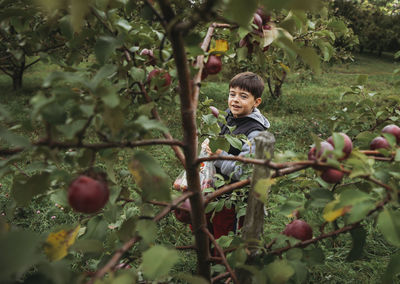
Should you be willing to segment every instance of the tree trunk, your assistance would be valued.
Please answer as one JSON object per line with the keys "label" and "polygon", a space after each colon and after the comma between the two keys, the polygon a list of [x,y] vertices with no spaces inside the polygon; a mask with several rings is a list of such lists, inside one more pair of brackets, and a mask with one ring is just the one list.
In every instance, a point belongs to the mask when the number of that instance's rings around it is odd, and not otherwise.
{"label": "tree trunk", "polygon": [[[246,241],[250,254],[246,260],[246,264],[252,264],[257,253],[257,249],[261,235],[263,231],[264,219],[264,203],[257,198],[258,193],[255,192],[255,187],[258,181],[262,179],[266,179],[270,177],[270,170],[268,167],[260,165],[255,165],[251,181],[251,188],[249,194],[247,207],[242,232],[242,238]],[[256,148],[255,159],[271,159],[273,155],[275,140],[274,135],[267,131],[265,131],[255,138]],[[238,278],[240,283],[253,283],[251,278],[252,274],[246,270],[240,269],[238,272]]]}
{"label": "tree trunk", "polygon": [[20,65],[16,66],[14,70],[13,71],[12,77],[13,83],[13,88],[14,90],[18,90],[22,88],[23,78],[23,74],[25,70],[25,57],[23,57],[20,63]]}

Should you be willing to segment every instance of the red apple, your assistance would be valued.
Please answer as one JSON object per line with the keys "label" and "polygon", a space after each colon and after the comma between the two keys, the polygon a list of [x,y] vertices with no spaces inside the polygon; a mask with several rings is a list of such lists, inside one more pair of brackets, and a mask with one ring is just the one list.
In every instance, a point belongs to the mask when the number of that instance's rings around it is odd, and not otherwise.
{"label": "red apple", "polygon": [[370,145],[370,149],[372,150],[382,149],[390,149],[390,145],[386,138],[382,137],[376,137],[371,141]]}
{"label": "red apple", "polygon": [[[320,160],[320,159],[324,154],[324,159],[321,160],[321,161],[325,162],[327,157],[326,155],[326,151],[333,151],[334,149],[332,145],[326,141],[322,141],[320,144],[320,148],[318,152],[317,153],[316,147],[312,147],[309,152],[308,155],[308,160],[314,160],[312,161]],[[325,169],[318,166],[313,166],[314,169],[324,170],[322,169]],[[333,155],[329,155],[330,157]]]}
{"label": "red apple", "polygon": [[263,8],[261,7],[259,7],[256,11],[256,12],[262,19],[263,24],[268,23],[270,20],[270,16],[265,13]]}
{"label": "red apple", "polygon": [[144,55],[148,57],[149,59],[148,63],[154,66],[156,63],[154,55],[152,50],[150,49],[144,48],[140,53],[140,55]]}
{"label": "red apple", "polygon": [[[161,69],[154,69],[148,74],[147,81],[150,85],[151,80],[152,82],[153,78],[155,78],[161,81],[159,82],[160,87],[164,88],[168,87],[171,83],[171,78],[170,74],[166,71]],[[158,89],[157,86],[153,87],[157,90]]]}
{"label": "red apple", "polygon": [[213,106],[211,106],[209,107],[213,115],[217,118],[218,118],[219,114],[219,110],[215,107]]}
{"label": "red apple", "polygon": [[[183,210],[179,209],[175,209],[174,212],[175,215],[178,220],[186,224],[191,224],[191,217],[190,212]],[[190,201],[191,200],[187,199],[179,206],[181,207],[190,211],[191,211],[191,206]]]}
{"label": "red apple", "polygon": [[257,13],[255,13],[253,17],[253,22],[258,28],[258,30],[261,30],[262,29],[263,21],[261,16]]}
{"label": "red apple", "polygon": [[84,175],[82,175],[77,178],[73,180],[69,187],[68,192],[68,200],[71,207],[75,210],[79,212],[86,213],[94,213],[102,209],[108,200],[109,196],[109,190],[106,183],[105,183]]}
{"label": "red apple", "polygon": [[328,183],[337,183],[341,181],[344,175],[345,174],[341,171],[336,169],[330,168],[323,170],[323,171],[321,175],[322,180],[323,180]]}
{"label": "red apple", "polygon": [[[344,141],[344,146],[342,150],[342,151],[344,154],[345,155],[338,160],[342,160],[347,159],[351,152],[353,148],[352,142],[350,138],[344,133],[338,133],[343,137]],[[327,140],[331,145],[335,147],[334,143],[333,138],[331,135]]]}
{"label": "red apple", "polygon": [[382,133],[386,133],[394,135],[396,138],[396,139],[397,144],[400,144],[400,127],[396,126],[398,125],[391,124],[386,126],[382,129]]}
{"label": "red apple", "polygon": [[212,75],[216,74],[220,72],[222,68],[222,61],[220,56],[212,55],[211,54],[208,58],[208,60],[205,65],[205,68],[208,74]]}
{"label": "red apple", "polygon": [[313,235],[312,229],[310,225],[306,222],[305,221],[300,219],[296,219],[291,222],[291,223],[287,224],[283,232],[285,235],[293,237],[302,241],[306,241],[307,240],[312,239]]}
{"label": "red apple", "polygon": [[309,152],[308,155],[308,159],[311,160],[315,160],[320,159],[323,154],[325,154],[325,158],[326,156],[325,152],[326,153],[328,151],[333,151],[334,149],[334,148],[331,144],[326,141],[322,141],[320,144],[320,148],[318,152],[316,154],[316,147],[312,147]]}

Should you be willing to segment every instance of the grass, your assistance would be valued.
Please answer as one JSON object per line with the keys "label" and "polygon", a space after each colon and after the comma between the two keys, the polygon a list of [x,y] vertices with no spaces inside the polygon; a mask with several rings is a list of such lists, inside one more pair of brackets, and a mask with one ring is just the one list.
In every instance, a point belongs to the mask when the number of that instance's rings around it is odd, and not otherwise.
{"label": "grass", "polygon": [[[357,84],[357,77],[361,74],[368,74],[368,80],[365,86],[370,92],[379,92],[383,96],[396,94],[395,79],[391,73],[397,66],[389,59],[358,55],[355,62],[328,66],[324,70],[321,75],[311,75],[306,72],[293,73],[289,75],[287,81],[283,86],[283,94],[278,100],[271,99],[265,92],[260,108],[271,122],[270,130],[276,137],[276,153],[288,150],[306,154],[312,142],[311,133],[326,138],[331,134],[332,128],[329,118],[338,109],[345,107],[347,103],[358,99],[349,96],[340,102],[340,94],[348,90],[349,86]],[[351,248],[351,239],[348,233],[320,243],[325,255],[325,263],[311,267],[306,283],[378,283],[387,265],[389,258],[397,249],[388,245],[370,222],[367,221],[368,235],[364,253],[361,259],[353,262],[345,262],[346,257]],[[11,81],[4,76],[0,76],[0,85],[3,91],[0,101],[16,118],[21,123],[29,123],[29,98],[40,88],[41,80],[51,71],[51,67],[40,64],[33,67],[25,76],[24,89],[15,94],[11,89]],[[283,180],[279,189],[271,193],[270,200],[271,208],[267,227],[268,233],[279,233],[289,219],[279,213],[279,208],[287,198],[301,200],[305,197],[297,190],[300,186],[289,181]],[[169,216],[158,223],[159,231],[157,241],[172,245],[185,245],[191,242],[192,238],[189,228],[175,221],[175,217]],[[56,221],[50,217],[61,213],[53,205],[37,200],[21,213],[20,218],[29,220],[40,227],[40,232],[49,229]],[[207,97],[214,100],[214,105],[220,109],[226,109],[228,86],[226,82],[204,82],[201,89],[201,101]],[[168,147],[146,147],[173,179],[182,169],[172,150]],[[181,138],[181,121],[176,105],[170,104],[159,110],[174,137]],[[183,261],[174,267],[174,271],[195,271],[195,255],[191,252],[180,252]],[[132,151],[128,150],[117,153],[119,158],[115,168],[116,175],[125,170]],[[0,195],[0,211],[4,210],[7,202],[6,194],[12,181],[6,176],[0,180],[3,184],[3,189]],[[321,218],[313,211],[305,212],[305,217],[314,225],[321,224]],[[125,176],[118,179],[129,187],[130,178]],[[44,206],[43,215],[35,214],[39,205]],[[60,223],[69,220],[66,216],[60,215]],[[20,225],[27,226],[31,225],[21,221]]]}

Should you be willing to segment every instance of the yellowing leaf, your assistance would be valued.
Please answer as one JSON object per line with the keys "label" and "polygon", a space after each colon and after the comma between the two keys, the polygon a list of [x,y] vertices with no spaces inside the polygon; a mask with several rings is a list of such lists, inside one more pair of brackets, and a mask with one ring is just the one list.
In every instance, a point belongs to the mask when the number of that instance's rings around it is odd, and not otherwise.
{"label": "yellowing leaf", "polygon": [[228,42],[225,40],[220,39],[215,41],[215,47],[211,48],[209,51],[209,53],[217,53],[217,55],[220,55],[228,50]]}
{"label": "yellowing leaf", "polygon": [[339,200],[334,200],[326,205],[323,212],[323,217],[326,221],[331,222],[342,216],[351,210],[351,206],[345,206],[341,208],[337,209],[335,209],[336,204],[340,203],[339,202]]}
{"label": "yellowing leaf", "polygon": [[267,178],[263,178],[258,180],[254,187],[254,193],[257,198],[258,199],[265,204],[269,203],[268,202],[268,196],[269,190],[272,185],[276,183],[276,179]]}
{"label": "yellowing leaf", "polygon": [[61,230],[57,232],[50,233],[48,237],[44,246],[44,251],[48,258],[52,261],[60,260],[65,257],[68,253],[68,248],[74,244],[76,238],[80,228],[80,224],[74,229],[68,231],[64,230]]}

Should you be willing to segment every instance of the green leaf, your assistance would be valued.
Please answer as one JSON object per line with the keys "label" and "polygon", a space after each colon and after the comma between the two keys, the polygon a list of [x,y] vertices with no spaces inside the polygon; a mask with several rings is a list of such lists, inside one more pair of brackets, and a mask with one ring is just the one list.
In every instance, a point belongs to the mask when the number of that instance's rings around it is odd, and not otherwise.
{"label": "green leaf", "polygon": [[347,220],[346,220],[348,224],[354,223],[360,221],[365,218],[370,211],[371,210],[375,207],[375,202],[371,200],[367,200],[360,203],[358,203],[352,206],[351,211],[347,214],[349,215]]}
{"label": "green leaf", "polygon": [[75,241],[75,242],[70,248],[71,250],[82,253],[99,253],[103,251],[104,250],[102,242],[98,240],[88,239],[79,239]]}
{"label": "green leaf", "polygon": [[242,148],[242,144],[241,140],[228,134],[226,134],[225,137],[231,146],[239,150],[243,149]]}
{"label": "green leaf", "polygon": [[143,241],[147,244],[151,244],[155,242],[157,235],[157,226],[155,222],[151,220],[140,220],[137,222],[136,229],[138,233],[140,237],[141,236]]}
{"label": "green leaf", "polygon": [[60,132],[64,134],[66,139],[70,140],[74,138],[77,133],[81,130],[82,130],[86,123],[86,120],[75,120],[68,124],[58,125],[56,127]]}
{"label": "green leaf", "polygon": [[310,207],[319,208],[324,208],[326,205],[328,203],[334,199],[333,194],[330,190],[322,188],[318,188],[314,189],[311,189],[310,194]]}
{"label": "green leaf", "polygon": [[398,162],[400,161],[400,149],[396,149],[395,161]]}
{"label": "green leaf", "polygon": [[325,259],[324,253],[323,252],[321,248],[307,248],[303,250],[304,256],[304,260],[310,265],[316,265],[323,264]]}
{"label": "green leaf", "polygon": [[29,140],[6,129],[0,126],[0,139],[5,141],[11,145],[9,146],[18,147],[26,147],[30,146],[30,144]]}
{"label": "green leaf", "polygon": [[101,36],[97,41],[94,48],[95,48],[95,54],[97,59],[101,65],[105,64],[105,62],[109,59],[111,55],[115,50],[117,46],[117,42],[115,38],[108,36]]}
{"label": "green leaf", "polygon": [[128,32],[128,31],[132,29],[132,27],[127,20],[123,19],[120,19],[116,21],[115,25],[119,27]]}
{"label": "green leaf", "polygon": [[225,150],[223,151],[228,152],[230,145],[228,141],[223,137],[218,137],[216,138],[211,138],[210,141],[209,145],[212,152],[214,152],[218,149]]}
{"label": "green leaf", "polygon": [[[132,271],[128,271],[130,270],[126,271],[119,271],[114,279],[112,279],[112,284],[133,284],[138,283],[137,280],[137,274]],[[97,284],[97,281],[96,282]]]}
{"label": "green leaf", "polygon": [[287,200],[279,209],[279,213],[285,216],[289,216],[295,209],[297,209],[302,206],[302,202],[293,200]]}
{"label": "green leaf", "polygon": [[391,244],[395,246],[400,247],[400,211],[395,211],[391,209],[385,208],[379,215],[378,217],[377,226],[387,241]]}
{"label": "green leaf", "polygon": [[27,179],[24,177],[15,177],[11,191],[12,196],[16,200],[17,204],[23,206],[28,204],[33,197],[48,190],[50,185],[50,174],[46,172],[42,172],[44,173],[37,174]]}
{"label": "green leaf", "polygon": [[95,91],[98,87],[104,80],[109,79],[115,74],[117,70],[117,66],[116,65],[108,64],[101,67],[96,74],[92,79],[89,84],[90,89],[93,91]]}
{"label": "green leaf", "polygon": [[146,201],[152,200],[167,201],[171,200],[170,191],[170,180],[168,176],[161,167],[155,159],[146,152],[142,151],[137,151],[133,156],[128,166],[130,171],[139,187],[141,188],[142,192],[142,199]]}
{"label": "green leaf", "polygon": [[143,69],[135,67],[132,67],[130,70],[130,75],[134,81],[141,82],[143,82],[145,79],[145,71]]}
{"label": "green leaf", "polygon": [[43,257],[39,249],[41,240],[38,234],[26,231],[13,231],[0,236],[0,283],[6,283],[13,282],[19,279],[34,265],[44,258]]}
{"label": "green leaf", "polygon": [[132,238],[135,234],[136,228],[136,223],[137,221],[135,217],[133,217],[124,221],[117,233],[117,235],[120,240],[125,242]]}
{"label": "green leaf", "polygon": [[283,259],[284,260],[276,260],[273,262],[267,265],[266,270],[268,277],[269,278],[271,283],[277,283],[275,284],[286,283],[295,272],[292,266],[289,265],[287,261]]}
{"label": "green leaf", "polygon": [[168,128],[163,125],[160,121],[154,119],[150,119],[146,116],[142,115],[137,119],[135,120],[135,124],[136,124],[140,125],[143,129],[148,131],[151,130],[159,130],[163,132],[168,132]]}
{"label": "green leaf", "polygon": [[183,280],[188,283],[191,284],[208,284],[209,282],[203,278],[199,276],[194,275],[187,273],[181,273],[175,276],[176,280],[177,279]]}
{"label": "green leaf", "polygon": [[151,280],[155,280],[163,276],[167,275],[175,263],[179,260],[179,256],[177,251],[172,249],[165,248],[165,246],[157,245],[152,247],[143,253],[143,258],[142,267],[145,278]]}
{"label": "green leaf", "polygon": [[256,0],[249,0],[245,1],[239,0],[231,0],[229,4],[228,5],[226,16],[243,27],[247,27],[257,7],[258,1]]}
{"label": "green leaf", "polygon": [[118,134],[122,128],[124,124],[125,116],[124,111],[119,107],[113,108],[105,107],[103,115],[103,119],[107,126],[110,128],[113,135],[114,136]]}
{"label": "green leaf", "polygon": [[352,248],[347,257],[347,261],[353,261],[361,258],[361,257],[366,240],[367,233],[365,229],[363,227],[359,227],[350,231],[350,232],[352,238],[353,244]]}
{"label": "green leaf", "polygon": [[299,50],[298,53],[301,57],[304,62],[310,66],[313,70],[315,72],[318,74],[320,73],[320,59],[315,50],[311,48],[306,47]]}
{"label": "green leaf", "polygon": [[400,253],[398,253],[396,254],[391,256],[390,262],[389,263],[384,274],[382,279],[382,283],[387,284],[389,284],[394,283],[393,279],[396,275],[400,273]]}

